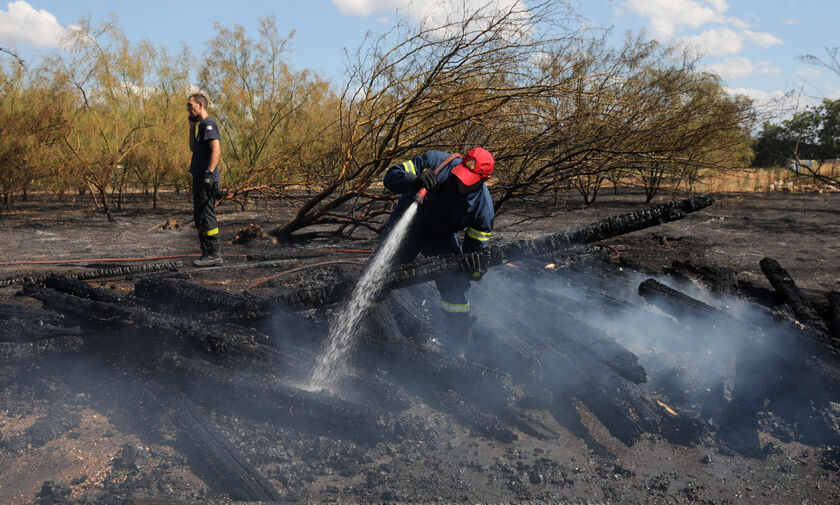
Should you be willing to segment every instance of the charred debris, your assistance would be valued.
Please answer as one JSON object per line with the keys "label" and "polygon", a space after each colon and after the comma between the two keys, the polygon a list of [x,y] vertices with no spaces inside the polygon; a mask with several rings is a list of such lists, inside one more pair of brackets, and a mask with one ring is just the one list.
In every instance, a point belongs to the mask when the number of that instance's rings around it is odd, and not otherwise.
{"label": "charred debris", "polygon": [[[17,302],[3,304],[0,311],[2,379],[8,392],[30,381],[59,384],[68,392],[46,415],[16,440],[0,440],[1,449],[10,454],[23,444],[44,443],[79,425],[69,397],[84,395],[100,410],[119,413],[124,428],[145,439],[164,441],[184,455],[189,466],[218,496],[245,501],[287,501],[307,498],[305,486],[323,472],[366,476],[368,484],[355,492],[361,501],[388,479],[375,472],[368,448],[386,446],[417,455],[446,448],[448,433],[429,420],[445,416],[477,438],[513,445],[523,436],[545,441],[561,437],[560,426],[601,454],[610,452],[589,433],[580,412],[589,411],[613,437],[630,446],[648,435],[686,446],[711,441],[748,457],[763,457],[757,431],[768,430],[781,439],[822,446],[840,444],[838,343],[840,295],[833,293],[815,307],[778,263],[768,258],[760,264],[774,290],[760,293],[736,284],[733,271],[675,262],[667,277],[654,278],[621,264],[615,248],[593,245],[617,236],[678,219],[714,203],[710,197],[698,197],[619,216],[536,239],[493,246],[484,251],[492,272],[471,290],[477,343],[456,357],[421,344],[435,335],[435,291],[429,282],[442,272],[465,270],[459,257],[430,258],[391,270],[386,283],[390,298],[366,317],[358,345],[337,392],[313,391],[305,387],[335,309],[352,286],[354,276],[329,270],[309,275],[305,285],[273,283],[241,295],[205,286],[182,265],[169,263],[127,271],[105,269],[98,278],[129,276],[130,291],[106,290],[65,274],[4,281],[8,285],[23,284]],[[307,466],[293,465],[292,446],[312,462]],[[278,261],[280,256],[253,261],[255,267]]]}

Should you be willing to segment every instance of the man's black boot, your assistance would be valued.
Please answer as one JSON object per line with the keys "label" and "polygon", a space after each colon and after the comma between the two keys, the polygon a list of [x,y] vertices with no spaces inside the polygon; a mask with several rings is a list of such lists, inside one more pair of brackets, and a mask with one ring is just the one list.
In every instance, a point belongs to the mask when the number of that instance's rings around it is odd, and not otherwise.
{"label": "man's black boot", "polygon": [[444,326],[442,346],[445,353],[453,355],[459,355],[464,353],[474,343],[474,339],[472,327],[477,318],[468,313],[454,313],[444,312]]}
{"label": "man's black boot", "polygon": [[208,255],[208,248],[206,238],[200,231],[198,234],[198,239],[201,251],[201,257],[193,261],[194,266],[197,261],[201,261],[206,259]]}
{"label": "man's black boot", "polygon": [[223,264],[223,259],[220,250],[220,241],[217,235],[212,237],[205,237],[203,240],[204,247],[206,248],[206,254],[193,262],[193,265],[199,267],[217,266]]}

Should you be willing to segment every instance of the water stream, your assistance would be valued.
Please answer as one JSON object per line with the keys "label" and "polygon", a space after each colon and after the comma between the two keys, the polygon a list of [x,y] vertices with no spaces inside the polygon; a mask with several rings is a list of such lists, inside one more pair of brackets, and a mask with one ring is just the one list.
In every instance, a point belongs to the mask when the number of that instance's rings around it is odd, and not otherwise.
{"label": "water stream", "polygon": [[355,287],[348,302],[331,322],[327,345],[319,357],[310,379],[310,390],[333,389],[344,366],[344,359],[354,344],[359,323],[368,307],[368,303],[372,301],[381,288],[385,276],[390,269],[394,257],[418,209],[418,204],[414,202],[405,212],[380,246]]}

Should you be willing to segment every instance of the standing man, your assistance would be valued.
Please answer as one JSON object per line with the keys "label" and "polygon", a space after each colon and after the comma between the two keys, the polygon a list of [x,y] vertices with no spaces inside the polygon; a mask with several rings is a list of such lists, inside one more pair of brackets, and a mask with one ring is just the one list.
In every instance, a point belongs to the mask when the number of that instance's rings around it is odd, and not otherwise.
{"label": "standing man", "polygon": [[[384,179],[385,188],[402,194],[385,227],[382,242],[407,208],[411,205],[418,190],[424,187],[428,192],[396,256],[396,263],[411,263],[421,251],[425,257],[449,254],[475,253],[485,248],[490,238],[494,216],[492,199],[485,183],[490,177],[494,168],[494,158],[487,150],[478,147],[469,151],[463,158],[438,151],[430,151],[388,169]],[[470,329],[475,319],[470,313],[470,306],[467,295],[471,280],[478,282],[486,271],[486,265],[475,259],[469,262],[474,271],[463,274],[445,274],[436,280],[441,299],[443,345],[456,349],[472,341]],[[457,234],[464,229],[463,249]]]}
{"label": "standing man", "polygon": [[189,116],[189,146],[192,153],[190,169],[193,179],[194,222],[197,229],[202,256],[192,263],[199,267],[221,265],[223,261],[220,250],[219,228],[215,212],[216,194],[220,180],[220,170],[218,166],[220,158],[220,132],[217,122],[207,113],[208,101],[204,94],[197,93],[190,96],[187,103],[187,109]]}

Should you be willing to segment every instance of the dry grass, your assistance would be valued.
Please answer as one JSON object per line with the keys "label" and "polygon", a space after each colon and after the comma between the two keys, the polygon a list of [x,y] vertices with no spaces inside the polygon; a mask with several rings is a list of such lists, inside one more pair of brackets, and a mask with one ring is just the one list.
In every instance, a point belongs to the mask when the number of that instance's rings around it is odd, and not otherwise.
{"label": "dry grass", "polygon": [[[815,191],[819,189],[812,178],[804,173],[797,174],[784,167],[772,167],[747,170],[743,170],[724,173],[706,174],[695,186],[695,191],[716,193],[735,192],[799,191]],[[820,168],[820,174],[835,179],[840,179],[840,163],[836,162],[832,164],[828,162]]]}

